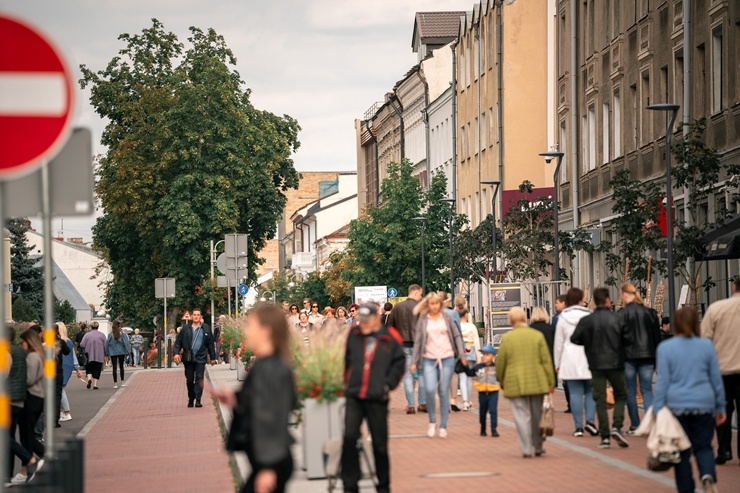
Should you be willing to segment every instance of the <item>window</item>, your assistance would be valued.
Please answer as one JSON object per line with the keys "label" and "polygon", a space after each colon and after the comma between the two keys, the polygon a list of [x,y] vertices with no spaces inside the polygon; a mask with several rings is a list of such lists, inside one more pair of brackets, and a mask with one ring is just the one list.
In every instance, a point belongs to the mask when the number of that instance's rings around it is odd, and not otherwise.
{"label": "window", "polygon": [[561,164],[560,177],[560,184],[568,181],[569,174],[568,173],[568,163],[567,142],[566,121],[560,121],[558,148],[564,154],[563,159]]}
{"label": "window", "polygon": [[566,18],[564,10],[560,17],[558,43],[559,54],[558,59],[558,74],[560,75],[564,74],[568,65],[569,57],[569,53],[568,49],[569,45],[569,35],[566,26]]}
{"label": "window", "polygon": [[660,100],[656,97],[656,102],[665,102],[665,103],[669,102],[668,76],[668,66],[665,66],[660,69]]}
{"label": "window", "polygon": [[476,213],[474,224],[476,228],[480,223],[481,221],[481,203],[479,199],[480,198],[479,193],[480,192],[475,192],[475,215]]}
{"label": "window", "polygon": [[487,115],[485,111],[481,115],[481,123],[480,138],[481,140],[480,145],[480,149],[485,151],[487,139],[487,135],[489,131],[489,127],[487,121]]}
{"label": "window", "polygon": [[638,0],[639,7],[638,18],[639,19],[640,19],[648,14],[648,8],[649,0]]}
{"label": "window", "polygon": [[470,123],[466,123],[466,157],[470,157],[471,156],[471,152],[470,148],[471,144],[471,136]]}
{"label": "window", "polygon": [[477,116],[474,120],[474,132],[475,134],[473,138],[474,143],[473,147],[473,151],[475,155],[477,155],[480,149],[480,143],[479,139],[480,133],[479,119]]}
{"label": "window", "polygon": [[705,79],[706,75],[705,70],[705,47],[703,43],[697,47],[695,62],[696,71],[694,76],[696,81],[694,88],[695,114],[697,118],[704,117],[706,114],[707,105],[705,100],[706,96]]}
{"label": "window", "polygon": [[590,55],[595,52],[595,6],[593,0],[589,0],[586,5],[587,11],[588,26],[587,41],[588,45],[587,50],[588,48],[587,54]]}
{"label": "window", "polygon": [[608,46],[612,38],[611,33],[611,28],[612,20],[610,19],[611,15],[612,7],[611,0],[605,0],[605,7],[604,12],[606,17],[604,25],[604,46]]}
{"label": "window", "polygon": [[[478,30],[478,35],[474,41],[473,52],[473,62],[474,66],[473,68],[474,80],[477,81],[479,76],[480,58],[480,47],[481,41],[480,37],[480,33]],[[476,30],[480,28],[478,27]]]}
{"label": "window", "polygon": [[[471,81],[470,73],[471,51],[468,45],[468,47],[466,50],[465,65],[464,69],[465,71],[465,86],[469,88]],[[470,43],[467,44],[469,45]]]}
{"label": "window", "polygon": [[461,128],[460,133],[460,157],[461,161],[465,160],[467,156],[466,155],[466,137],[465,128],[464,124]]}
{"label": "window", "polygon": [[487,23],[487,34],[490,40],[488,44],[484,45],[486,47],[485,51],[488,69],[490,70],[493,68],[494,54],[495,51],[494,46],[495,38],[493,28],[493,14],[489,12]]}
{"label": "window", "polygon": [[682,104],[683,100],[684,86],[684,67],[683,50],[679,50],[675,52],[674,61],[674,75],[673,79],[674,83],[673,98],[674,103]]}
{"label": "window", "polygon": [[471,221],[472,223],[472,200],[471,196],[468,196],[467,201],[467,206],[466,213],[469,219],[470,217]]}
{"label": "window", "polygon": [[595,169],[596,165],[596,121],[595,108],[593,105],[588,107],[588,116],[587,120],[588,126],[588,171]]}
{"label": "window", "polygon": [[462,198],[461,203],[461,211],[463,214],[467,214],[469,219],[469,215],[467,209],[467,200],[466,198]]}
{"label": "window", "polygon": [[720,26],[712,32],[712,65],[711,69],[712,79],[712,114],[720,113],[724,108],[723,97],[723,39],[722,28]]}
{"label": "window", "polygon": [[652,113],[645,109],[651,104],[650,91],[650,77],[648,71],[642,73],[641,84],[640,117],[640,125],[641,129],[640,138],[640,145],[644,145],[648,143],[652,140],[652,127],[651,123],[653,118]]}
{"label": "window", "polygon": [[616,38],[620,33],[621,29],[621,25],[620,21],[621,17],[621,0],[613,0],[613,13],[612,20],[613,24],[612,33],[612,39]]}
{"label": "window", "polygon": [[639,126],[637,107],[638,102],[637,93],[637,86],[632,84],[629,88],[629,94],[630,124],[629,128],[630,132],[628,140],[628,151],[636,150],[637,146],[638,124]]}
{"label": "window", "polygon": [[458,70],[459,73],[458,78],[459,87],[461,92],[466,88],[465,79],[465,69],[464,71],[465,63],[464,46],[459,46],[460,52]]}
{"label": "window", "polygon": [[586,115],[583,115],[581,125],[581,167],[581,174],[585,174],[589,170],[588,155],[588,120]]}
{"label": "window", "polygon": [[489,108],[488,113],[489,111],[489,116],[488,120],[489,124],[489,145],[492,146],[496,140],[496,136],[497,136],[495,119],[496,115],[494,113],[493,108]]}
{"label": "window", "polygon": [[621,116],[621,103],[619,90],[615,90],[613,96],[612,114],[613,124],[613,135],[614,139],[613,146],[613,158],[617,158],[621,156],[622,125]]}
{"label": "window", "polygon": [[610,140],[610,110],[609,103],[603,103],[602,106],[602,164],[607,164],[610,160],[610,152],[609,148]]}
{"label": "window", "polygon": [[488,210],[487,189],[483,188],[481,192],[482,193],[481,200],[482,201],[481,208],[481,222],[488,214]]}

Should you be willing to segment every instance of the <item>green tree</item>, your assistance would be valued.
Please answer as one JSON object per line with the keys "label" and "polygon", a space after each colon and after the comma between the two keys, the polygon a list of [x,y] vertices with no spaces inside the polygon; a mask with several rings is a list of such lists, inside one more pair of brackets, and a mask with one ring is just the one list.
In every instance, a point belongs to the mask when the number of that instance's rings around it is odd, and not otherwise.
{"label": "green tree", "polygon": [[[462,291],[469,296],[474,284],[481,282],[488,282],[489,276],[493,274],[491,270],[493,253],[493,244],[492,240],[493,230],[491,222],[493,216],[489,214],[476,228],[462,228],[456,236],[454,256],[454,270],[458,273],[463,285]],[[501,246],[503,245],[500,227],[496,228],[498,257],[502,256]],[[502,264],[497,262],[497,270],[501,271]]]}
{"label": "green tree", "polygon": [[296,286],[295,293],[295,302],[299,305],[299,309],[303,309],[302,302],[303,299],[308,298],[319,305],[319,310],[322,311],[324,307],[329,306],[330,302],[325,283],[318,272],[312,272],[306,276],[306,278]]}
{"label": "green tree", "polygon": [[10,233],[11,253],[11,280],[13,287],[13,301],[21,298],[37,313],[43,312],[44,289],[43,268],[39,265],[41,257],[31,257],[30,253],[36,245],[29,245],[25,234],[29,229],[24,218],[12,218],[6,221],[6,227]]}
{"label": "green tree", "polygon": [[94,227],[94,245],[102,254],[114,274],[106,287],[106,304],[112,316],[142,325],[160,310],[159,300],[153,299],[153,280],[158,277],[174,277],[177,281],[177,296],[170,305],[173,315],[183,308],[207,307],[212,287],[208,287],[209,242],[229,233],[248,233],[249,282],[256,281],[256,269],[263,261],[258,254],[274,231],[285,204],[285,190],[298,187],[298,176],[290,157],[297,148],[298,123],[289,116],[279,116],[253,108],[241,77],[233,68],[237,60],[222,38],[212,28],[205,31],[191,26],[188,49],[156,19],[138,35],[123,34],[118,38],[126,44],[104,69],[97,72],[83,65],[81,87],[91,89],[91,102],[97,113],[108,121],[101,140],[108,150],[98,163],[96,188],[104,213]]}
{"label": "green tree", "polygon": [[[631,178],[628,170],[624,169],[617,172],[610,182],[613,192],[614,205],[613,210],[616,215],[612,222],[613,228],[613,241],[602,241],[599,249],[604,255],[606,270],[610,273],[604,283],[614,286],[627,281],[631,282],[645,294],[647,285],[649,257],[664,246],[665,242],[655,222],[659,214],[662,197],[660,186],[653,182],[642,182]],[[666,273],[666,264],[664,260],[653,259],[650,271]],[[627,260],[629,262],[627,279],[623,278]]]}
{"label": "green tree", "polygon": [[18,322],[29,322],[33,320],[40,320],[38,313],[34,309],[22,296],[17,296],[12,306],[13,315],[13,319]]}
{"label": "green tree", "polygon": [[[421,283],[421,233],[424,226],[427,290],[449,289],[449,229],[448,222],[450,206],[441,200],[445,198],[446,178],[440,173],[433,176],[428,193],[424,191],[419,181],[412,176],[413,167],[407,159],[400,163],[388,163],[388,177],[381,184],[382,205],[375,207],[369,207],[365,216],[351,222],[348,236],[350,241],[348,251],[354,259],[357,268],[347,273],[346,279],[354,286],[371,285],[385,285],[397,287],[403,295],[406,287],[413,283]],[[456,215],[453,219],[453,231],[459,228],[465,219]],[[424,217],[426,221],[415,221],[415,217]]]}
{"label": "green tree", "polygon": [[55,321],[60,321],[66,324],[70,324],[75,321],[76,317],[76,312],[73,306],[66,300],[59,301],[57,300],[54,304]]}
{"label": "green tree", "polygon": [[[272,278],[265,283],[265,287],[260,292],[260,297],[264,296],[268,298],[274,294],[275,303],[280,303],[283,301],[288,301],[291,303],[296,303],[296,288],[298,284],[288,270],[287,271],[274,272]],[[270,290],[270,294],[266,292]],[[294,285],[291,287],[291,282]]]}
{"label": "green tree", "polygon": [[737,192],[726,195],[727,201],[718,201],[714,217],[704,211],[710,194],[715,191],[715,185],[723,179],[740,175],[740,165],[730,163],[722,165],[718,152],[705,144],[703,136],[706,129],[706,120],[700,119],[690,125],[688,135],[674,144],[672,150],[677,165],[672,170],[675,188],[686,188],[688,196],[688,205],[685,209],[689,220],[682,220],[679,210],[675,226],[676,241],[674,245],[677,261],[675,267],[676,271],[690,287],[692,305],[698,298],[698,291],[702,285],[707,289],[713,285],[712,279],[705,279],[703,283],[699,280],[703,262],[693,260],[704,251],[704,237],[710,231],[721,227],[730,215],[730,211],[735,211],[738,198]]}
{"label": "green tree", "polygon": [[347,306],[352,298],[352,285],[347,279],[347,273],[353,272],[356,268],[356,264],[354,258],[350,252],[346,251],[341,251],[332,253],[329,258],[330,264],[321,275],[326,289],[327,294],[333,306]]}

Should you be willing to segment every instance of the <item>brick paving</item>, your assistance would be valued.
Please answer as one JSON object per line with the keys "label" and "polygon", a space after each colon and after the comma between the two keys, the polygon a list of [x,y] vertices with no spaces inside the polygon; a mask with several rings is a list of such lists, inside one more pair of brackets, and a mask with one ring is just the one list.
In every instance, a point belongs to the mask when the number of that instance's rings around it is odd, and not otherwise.
{"label": "brick paving", "polygon": [[187,393],[182,369],[141,371],[115,394],[115,400],[105,414],[93,426],[85,438],[85,487],[88,492],[107,492],[112,493],[134,491],[141,493],[152,492],[232,492],[235,488],[228,457],[224,451],[215,408],[208,397],[204,395],[203,408],[187,408]]}

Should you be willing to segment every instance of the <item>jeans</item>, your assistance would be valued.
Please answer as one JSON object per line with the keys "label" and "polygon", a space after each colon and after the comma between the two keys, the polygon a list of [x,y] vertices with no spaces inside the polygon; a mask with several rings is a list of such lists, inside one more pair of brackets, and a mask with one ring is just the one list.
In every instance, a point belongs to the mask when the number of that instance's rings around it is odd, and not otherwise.
{"label": "jeans", "polygon": [[358,492],[358,483],[361,473],[357,444],[360,434],[361,423],[366,418],[372,441],[372,445],[378,482],[377,492],[390,492],[390,469],[388,451],[388,401],[371,401],[352,398],[346,398],[345,423],[341,464],[341,474],[345,492]]}
{"label": "jeans", "polygon": [[[403,386],[405,393],[408,407],[415,407],[414,390],[414,377],[409,370],[413,351],[413,347],[404,347],[403,349],[406,360],[406,367],[403,379]],[[419,375],[418,382],[418,401],[419,405],[426,405],[426,395],[422,368],[418,366],[417,373]]]}
{"label": "jeans", "polygon": [[37,423],[42,414],[44,407],[44,399],[27,393],[26,398],[19,422],[20,434],[20,441],[22,446],[29,452],[34,453],[40,457],[45,456],[45,447],[35,436],[34,431]]}
{"label": "jeans", "polygon": [[495,391],[493,392],[479,392],[479,405],[480,409],[479,414],[481,430],[484,430],[486,425],[486,414],[489,413],[491,420],[491,431],[497,431],[497,411],[499,392]]}
{"label": "jeans", "polygon": [[712,447],[711,443],[714,435],[715,421],[713,414],[689,414],[676,416],[684,429],[692,445],[691,449],[681,452],[681,462],[675,466],[675,477],[678,493],[693,493],[695,487],[690,459],[692,451],[695,457],[700,477],[708,474],[717,480]]}
{"label": "jeans", "polygon": [[638,411],[636,396],[637,389],[636,384],[636,379],[639,378],[640,388],[643,399],[643,409],[647,409],[652,406],[653,401],[652,382],[655,367],[654,363],[635,363],[628,360],[625,364],[625,376],[627,391],[627,406],[631,427],[638,427],[640,423],[640,419]]}
{"label": "jeans", "polygon": [[205,363],[183,363],[185,375],[189,401],[195,400],[200,402],[203,390],[202,381],[203,383],[205,368]]}
{"label": "jeans", "polygon": [[472,393],[472,385],[473,377],[468,377],[464,372],[459,374],[460,389],[462,394],[462,398],[464,402],[470,402],[470,397]]}
{"label": "jeans", "polygon": [[596,410],[598,418],[598,426],[600,435],[602,439],[606,439],[610,437],[610,433],[609,418],[607,410],[606,397],[606,389],[607,381],[611,384],[613,391],[615,402],[613,412],[613,427],[617,429],[622,429],[624,418],[625,403],[627,399],[627,393],[625,381],[625,373],[620,369],[614,370],[591,370],[592,376],[592,394],[596,404]]}
{"label": "jeans", "polygon": [[441,365],[438,364],[437,360],[425,358],[423,360],[423,377],[425,381],[427,406],[430,424],[436,423],[435,409],[436,405],[435,392],[438,392],[440,400],[440,414],[441,416],[440,429],[446,429],[450,408],[450,397],[449,392],[452,376],[454,372],[455,357],[441,359]]}
{"label": "jeans", "polygon": [[[732,453],[732,417],[734,412],[740,412],[740,373],[723,375],[722,377],[726,398],[726,409],[727,419],[723,425],[717,427],[718,447],[718,454]],[[737,456],[740,457],[740,439],[737,439]]]}
{"label": "jeans", "polygon": [[574,423],[576,429],[582,429],[584,424],[583,421],[583,414],[585,406],[586,422],[593,423],[595,422],[596,403],[593,398],[592,389],[592,380],[568,380],[568,387],[570,391],[570,400],[569,405],[571,410]]}
{"label": "jeans", "polygon": [[66,387],[65,385],[62,389],[61,404],[61,410],[65,412],[69,412],[70,411],[70,407],[69,402],[66,391]]}
{"label": "jeans", "polygon": [[132,347],[133,357],[133,364],[138,366],[140,363],[141,356],[141,352],[139,348],[135,347]]}
{"label": "jeans", "polygon": [[518,441],[522,454],[531,456],[534,453],[538,453],[542,451],[543,443],[543,438],[539,430],[539,423],[541,418],[544,394],[512,398],[510,400],[510,404],[516,427]]}

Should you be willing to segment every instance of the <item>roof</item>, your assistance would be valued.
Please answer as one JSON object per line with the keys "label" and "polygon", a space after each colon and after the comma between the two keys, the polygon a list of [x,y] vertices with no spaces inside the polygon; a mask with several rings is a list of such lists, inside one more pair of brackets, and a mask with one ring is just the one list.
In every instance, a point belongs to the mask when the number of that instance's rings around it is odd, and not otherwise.
{"label": "roof", "polygon": [[75,310],[90,310],[90,307],[73,284],[58,265],[52,259],[53,291],[54,295],[59,299],[68,301],[72,305]]}
{"label": "roof", "polygon": [[456,38],[459,32],[460,22],[460,18],[465,15],[465,11],[447,11],[443,12],[417,12],[416,15],[412,39],[412,48],[416,48],[415,41],[418,37],[422,44],[429,42],[436,44],[446,44]]}

